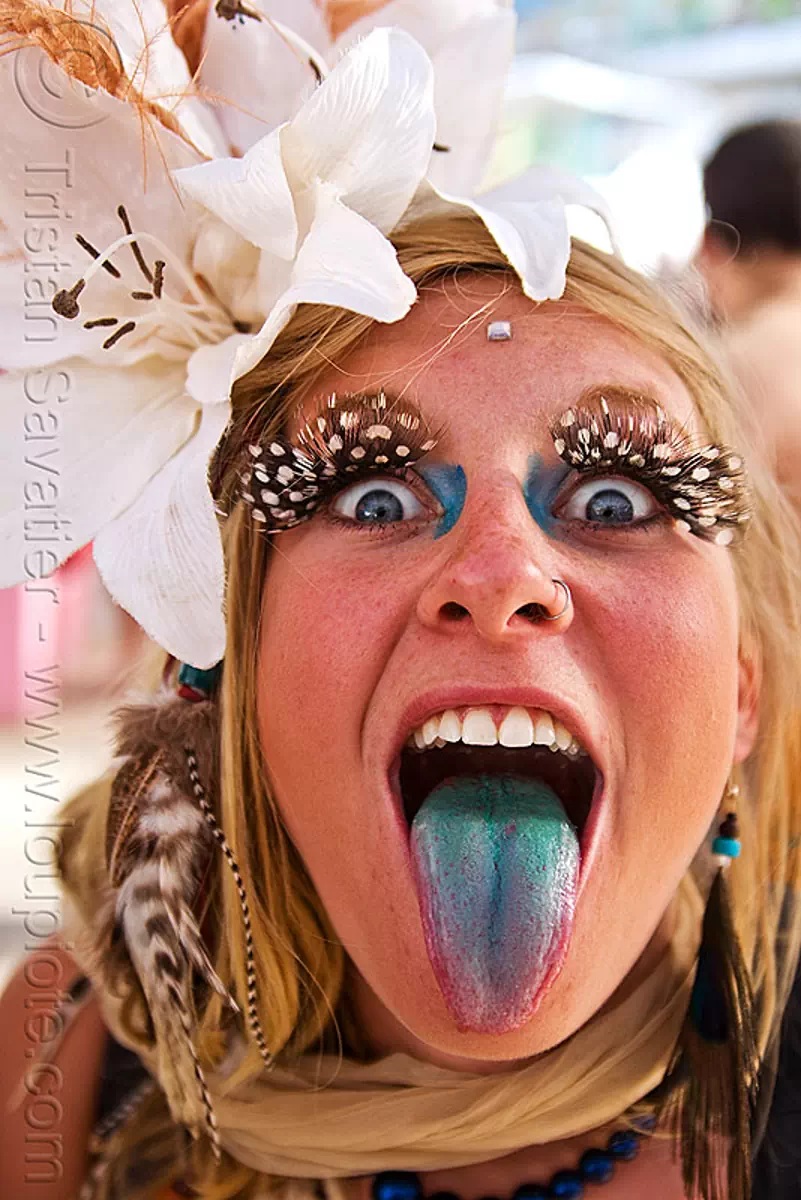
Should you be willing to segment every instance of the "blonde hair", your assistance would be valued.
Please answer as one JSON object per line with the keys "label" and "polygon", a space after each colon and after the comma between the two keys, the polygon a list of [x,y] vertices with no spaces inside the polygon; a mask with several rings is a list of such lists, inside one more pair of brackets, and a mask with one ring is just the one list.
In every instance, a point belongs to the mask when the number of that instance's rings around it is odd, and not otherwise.
{"label": "blonde hair", "polygon": [[[213,466],[212,480],[222,504],[232,508],[223,532],[228,568],[227,612],[228,644],[220,702],[221,786],[217,799],[220,819],[239,861],[251,905],[261,1020],[272,1052],[298,1053],[342,1030],[350,1053],[361,1052],[348,1012],[344,954],[304,866],[287,835],[266,781],[256,711],[261,604],[270,546],[235,500],[237,457],[245,441],[276,434],[324,370],[362,340],[374,323],[353,313],[314,305],[301,307],[262,363],[233,387],[233,427]],[[791,983],[801,937],[801,922],[785,901],[796,893],[801,877],[801,748],[799,644],[799,555],[794,519],[762,462],[750,462],[756,515],[748,539],[734,556],[741,615],[741,651],[762,674],[760,729],[756,746],[742,773],[743,854],[730,873],[738,927],[757,988],[760,1044],[763,1051],[777,1031]],[[614,323],[667,363],[686,386],[711,437],[738,446],[753,444],[745,414],[716,364],[673,301],[617,260],[578,242],[573,244],[564,299]],[[459,272],[509,272],[508,264],[480,221],[462,215],[416,225],[393,239],[404,270],[422,291]],[[217,936],[217,971],[239,996],[248,994],[238,891],[220,862],[209,905]],[[88,828],[61,858],[65,885],[87,920],[97,906],[96,890],[104,849],[102,837]],[[227,1158],[202,1194],[210,1199],[246,1196],[262,1177]],[[122,1160],[158,1128],[171,1128],[163,1103],[154,1101],[123,1137]],[[202,1015],[198,1042],[202,1056],[213,1062],[221,1052],[222,1009],[215,997]],[[90,808],[104,803],[96,792],[71,801],[68,812],[80,827]],[[252,1046],[235,1079],[254,1077],[263,1067],[257,1048]]]}

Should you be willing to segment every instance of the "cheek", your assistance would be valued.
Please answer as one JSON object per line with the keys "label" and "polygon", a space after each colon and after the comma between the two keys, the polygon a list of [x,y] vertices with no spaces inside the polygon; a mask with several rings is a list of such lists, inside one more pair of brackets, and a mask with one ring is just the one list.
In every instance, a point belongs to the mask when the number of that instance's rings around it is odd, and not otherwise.
{"label": "cheek", "polygon": [[388,657],[405,623],[409,602],[402,588],[402,574],[360,565],[357,554],[340,561],[320,549],[316,536],[289,534],[270,564],[263,600],[259,671],[259,718],[263,751],[278,797],[292,795],[292,814],[287,814],[288,823],[302,829],[301,808],[312,791],[330,791],[332,773],[339,779],[349,763],[359,760],[359,736],[365,712]]}
{"label": "cheek", "polygon": [[[651,702],[642,717],[684,723],[695,710],[707,710],[709,718],[724,717],[719,696],[725,695],[735,707],[738,635],[734,586],[728,572],[698,571],[697,561],[683,561],[675,556],[663,570],[658,562],[623,589],[614,593],[614,605],[606,607],[608,637],[598,640],[609,647],[608,670],[619,679],[619,696],[648,694]],[[663,704],[654,703],[661,695]]]}
{"label": "cheek", "polygon": [[607,680],[627,728],[625,772],[630,794],[642,796],[644,804],[623,803],[615,814],[619,841],[634,861],[681,867],[699,845],[718,806],[732,760],[737,723],[738,667],[737,603],[731,562],[715,549],[691,546],[682,553],[655,559],[625,587],[610,585],[602,591],[606,598],[600,616],[606,635],[599,626],[592,633],[604,661],[598,677]]}

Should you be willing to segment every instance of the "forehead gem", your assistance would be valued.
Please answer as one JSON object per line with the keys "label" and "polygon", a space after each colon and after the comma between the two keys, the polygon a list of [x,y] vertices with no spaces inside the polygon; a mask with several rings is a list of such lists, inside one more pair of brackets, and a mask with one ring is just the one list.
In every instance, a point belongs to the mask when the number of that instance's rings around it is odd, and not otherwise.
{"label": "forehead gem", "polygon": [[491,321],[487,326],[487,341],[507,341],[512,339],[512,332],[511,321]]}

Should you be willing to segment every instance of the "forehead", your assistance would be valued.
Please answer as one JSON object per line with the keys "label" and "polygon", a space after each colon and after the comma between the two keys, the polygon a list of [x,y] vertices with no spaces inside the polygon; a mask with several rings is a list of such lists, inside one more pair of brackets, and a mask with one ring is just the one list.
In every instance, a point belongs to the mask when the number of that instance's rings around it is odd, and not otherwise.
{"label": "forehead", "polygon": [[[539,436],[555,415],[575,402],[589,386],[615,384],[651,396],[679,423],[695,430],[699,422],[687,389],[663,359],[605,318],[568,302],[532,303],[504,276],[467,274],[422,290],[417,303],[405,319],[392,325],[375,325],[362,343],[330,367],[315,387],[315,397],[333,391],[341,394],[384,389],[391,394],[415,401],[433,426],[441,423],[452,436],[485,431],[489,422],[495,430],[501,422]],[[489,343],[486,330],[489,321],[506,320],[512,324],[512,340]]]}

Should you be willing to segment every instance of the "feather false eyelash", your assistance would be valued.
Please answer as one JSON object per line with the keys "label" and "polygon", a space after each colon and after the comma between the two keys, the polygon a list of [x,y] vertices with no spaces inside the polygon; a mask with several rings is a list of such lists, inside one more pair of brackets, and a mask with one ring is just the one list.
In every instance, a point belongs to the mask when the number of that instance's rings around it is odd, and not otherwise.
{"label": "feather false eyelash", "polygon": [[324,411],[304,425],[294,441],[279,435],[264,444],[252,444],[247,448],[250,462],[240,475],[241,495],[266,533],[275,533],[292,528],[311,518],[318,508],[345,486],[371,474],[401,474],[435,447],[437,441],[418,414],[395,403],[390,408],[384,392],[374,395],[329,396]]}
{"label": "feather false eyelash", "polygon": [[672,517],[676,528],[723,547],[742,539],[752,514],[747,475],[741,457],[726,447],[709,444],[694,446],[687,434],[677,428],[658,406],[633,409],[629,400],[620,408],[611,407],[605,396],[600,398],[597,410],[588,406],[568,409],[550,428],[555,450],[564,463],[580,474],[619,475],[646,486]]}

